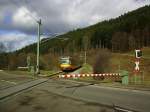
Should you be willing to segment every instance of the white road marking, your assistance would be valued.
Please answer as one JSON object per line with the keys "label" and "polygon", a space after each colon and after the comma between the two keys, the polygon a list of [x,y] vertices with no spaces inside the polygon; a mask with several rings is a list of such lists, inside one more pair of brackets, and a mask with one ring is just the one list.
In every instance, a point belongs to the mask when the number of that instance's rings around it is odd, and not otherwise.
{"label": "white road marking", "polygon": [[115,107],[115,110],[123,112],[135,112],[130,110],[129,110],[118,107]]}
{"label": "white road marking", "polygon": [[18,83],[14,82],[5,80],[0,80],[4,82],[5,82],[16,85]]}

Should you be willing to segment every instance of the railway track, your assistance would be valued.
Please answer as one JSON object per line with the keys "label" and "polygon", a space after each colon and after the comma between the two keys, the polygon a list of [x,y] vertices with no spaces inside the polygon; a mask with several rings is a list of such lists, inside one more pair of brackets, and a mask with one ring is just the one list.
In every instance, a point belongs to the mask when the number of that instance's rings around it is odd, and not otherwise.
{"label": "railway track", "polygon": [[57,75],[61,74],[65,74],[65,72],[60,71],[58,72],[57,72],[45,78],[40,78],[35,80],[31,80],[26,82],[21,83],[11,86],[1,89],[0,94],[0,101],[8,98],[14,95],[22,92],[28,89],[35,87],[48,81],[51,79],[57,79],[58,78]]}
{"label": "railway track", "polygon": [[[10,88],[5,89],[0,92],[0,102],[1,102],[8,98],[12,98],[10,97],[13,96],[17,94],[19,94],[23,92],[28,89],[32,88],[44,83],[50,81],[48,80],[53,79],[55,80],[51,81],[51,83],[56,83],[60,85],[63,85],[67,90],[69,89],[74,91],[75,88],[75,90],[81,87],[90,86],[95,84],[91,83],[88,84],[87,82],[86,85],[84,82],[83,84],[79,83],[75,83],[75,84],[71,86],[70,84],[68,87],[69,82],[68,84],[63,84],[66,83],[66,80],[58,80],[57,74],[58,75],[63,74],[67,74],[64,72],[57,72],[46,78],[41,78],[37,80],[31,81],[26,83],[20,84],[22,85],[17,85]],[[138,112],[136,111],[135,111],[127,109],[114,105],[112,105],[112,109],[113,108],[115,112]],[[55,81],[57,82],[52,82]],[[65,92],[64,95],[65,97]]]}
{"label": "railway track", "polygon": [[[42,78],[34,80],[27,81],[27,82],[20,83],[16,85],[11,86],[1,89],[0,94],[0,101],[4,99],[8,98],[14,95],[24,91],[28,89],[32,88],[44,83],[49,81],[51,79],[58,79],[58,75],[64,75],[68,73],[71,73],[79,69],[80,67],[79,68],[71,72],[68,72],[60,71],[50,75],[51,76],[49,76]],[[60,82],[60,80],[58,81],[56,82]],[[62,83],[63,83],[65,82],[61,82]]]}
{"label": "railway track", "polygon": [[14,85],[10,85],[6,87],[0,88],[0,91],[13,87],[19,85],[24,84],[35,80],[37,79],[32,79],[34,80],[24,81],[26,82],[17,83],[9,81],[5,81],[12,84]]}

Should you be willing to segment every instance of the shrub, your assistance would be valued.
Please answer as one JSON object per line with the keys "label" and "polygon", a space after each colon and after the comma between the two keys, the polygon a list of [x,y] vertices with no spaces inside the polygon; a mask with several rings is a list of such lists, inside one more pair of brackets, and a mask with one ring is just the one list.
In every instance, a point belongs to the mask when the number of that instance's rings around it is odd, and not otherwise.
{"label": "shrub", "polygon": [[[104,49],[101,49],[98,53],[97,57],[96,58],[95,63],[93,67],[93,72],[96,74],[108,72],[109,68],[109,63],[111,55],[111,54],[108,50]],[[104,77],[100,76],[102,77],[94,77],[94,79],[104,79]]]}

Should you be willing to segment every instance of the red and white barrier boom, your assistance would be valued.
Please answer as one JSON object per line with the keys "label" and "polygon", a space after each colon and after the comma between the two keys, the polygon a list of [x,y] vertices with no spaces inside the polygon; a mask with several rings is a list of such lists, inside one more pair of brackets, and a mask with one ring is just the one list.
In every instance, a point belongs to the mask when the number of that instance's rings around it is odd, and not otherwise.
{"label": "red and white barrier boom", "polygon": [[63,75],[59,75],[59,78],[73,78],[86,77],[103,77],[101,76],[106,77],[120,77],[120,73],[106,73],[102,74],[69,74]]}

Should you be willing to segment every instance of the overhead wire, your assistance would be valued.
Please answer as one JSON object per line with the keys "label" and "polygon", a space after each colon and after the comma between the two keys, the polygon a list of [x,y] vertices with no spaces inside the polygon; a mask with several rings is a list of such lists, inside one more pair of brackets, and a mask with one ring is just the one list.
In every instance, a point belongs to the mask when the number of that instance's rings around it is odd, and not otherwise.
{"label": "overhead wire", "polygon": [[[59,34],[63,34],[65,32],[57,33],[59,32],[55,33],[52,33],[52,32],[49,28],[48,29],[44,23],[42,25],[44,30],[46,30],[46,34],[45,32],[46,36],[49,36],[50,38],[50,39],[55,37],[59,35]],[[30,4],[28,0],[24,0],[25,5],[31,8],[31,10],[38,11],[38,9],[32,5]],[[45,26],[45,27],[44,28],[44,26]],[[48,32],[48,33],[47,34],[47,32]]]}
{"label": "overhead wire", "polygon": [[[24,8],[22,8],[23,12],[33,19],[33,20],[37,22],[40,21],[36,18],[30,13],[26,11],[24,6],[23,5]],[[8,0],[13,4],[17,7],[17,8],[21,6],[22,5],[15,0]]]}
{"label": "overhead wire", "polygon": [[[61,33],[52,33],[52,31],[51,30],[47,28],[45,24],[42,24],[43,28],[44,29],[46,33],[41,34],[44,35],[42,34],[46,35],[46,38],[48,38],[40,42],[42,42],[43,43],[48,41],[54,38],[60,34],[63,34]],[[24,0],[25,5],[31,8],[31,10],[35,10],[38,11],[38,9],[32,5],[30,4],[28,0]],[[45,26],[45,27],[44,28],[44,26]]]}
{"label": "overhead wire", "polygon": [[[32,5],[30,4],[28,0],[24,0],[24,2],[26,5],[27,6],[31,8],[31,10],[38,11],[38,9]],[[51,35],[52,33],[51,34],[52,31],[47,28],[45,24],[42,24],[43,28],[47,31],[45,32],[50,32]],[[44,26],[45,26],[45,27],[44,28]]]}
{"label": "overhead wire", "polygon": [[[44,26],[45,25],[45,27],[42,27],[45,29],[47,34],[51,34],[46,36],[49,36],[49,39],[45,39],[48,41],[48,40],[53,38],[59,35],[59,34],[63,34],[61,33],[52,33],[52,31],[47,28],[45,24],[43,24],[41,25]],[[25,3],[22,3],[26,5],[22,7],[26,7],[29,8],[29,6],[31,10],[36,11],[37,11],[37,7],[36,9],[33,5],[31,7],[31,3],[30,5],[28,0],[24,0],[23,2]],[[23,12],[33,19],[34,21],[38,22],[40,21],[36,18],[30,13],[25,10],[25,8],[23,8]],[[17,0],[8,0],[18,8],[19,6],[20,8],[22,4],[20,2],[19,4]],[[47,33],[48,32],[50,33]]]}

